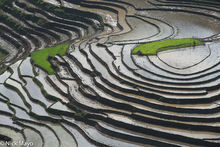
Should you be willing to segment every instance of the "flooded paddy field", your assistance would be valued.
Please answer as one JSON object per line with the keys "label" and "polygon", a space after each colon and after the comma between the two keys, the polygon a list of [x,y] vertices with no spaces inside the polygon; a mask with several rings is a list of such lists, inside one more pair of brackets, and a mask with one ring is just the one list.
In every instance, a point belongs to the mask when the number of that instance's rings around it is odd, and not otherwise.
{"label": "flooded paddy field", "polygon": [[[20,142],[19,146],[26,146],[21,143],[29,143],[29,146],[40,147],[103,147],[107,146],[118,147],[165,146],[220,146],[220,69],[220,3],[214,0],[194,1],[184,0],[180,2],[176,0],[37,0],[3,0],[0,4],[0,35],[0,49],[7,51],[9,55],[0,64],[0,146],[6,142]],[[133,53],[133,49],[140,45],[181,38],[189,38],[198,40],[202,43],[198,45],[193,43],[174,48],[171,44],[167,50],[162,47],[154,54]],[[33,59],[32,53],[40,50],[44,52],[37,59]],[[57,46],[67,43],[69,45],[67,50]],[[47,52],[45,48],[55,48]],[[40,65],[37,61],[43,62]]]}

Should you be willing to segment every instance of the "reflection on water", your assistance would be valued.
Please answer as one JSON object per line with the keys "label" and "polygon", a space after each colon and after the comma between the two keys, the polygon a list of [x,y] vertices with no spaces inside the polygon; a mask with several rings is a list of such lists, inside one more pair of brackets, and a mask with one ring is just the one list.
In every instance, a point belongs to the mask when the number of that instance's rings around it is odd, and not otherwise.
{"label": "reflection on water", "polygon": [[196,47],[189,47],[180,49],[176,49],[159,52],[157,55],[160,60],[170,66],[174,68],[182,69],[187,68],[191,66],[195,65],[204,60],[210,55],[210,51],[208,47],[206,46],[200,46]]}

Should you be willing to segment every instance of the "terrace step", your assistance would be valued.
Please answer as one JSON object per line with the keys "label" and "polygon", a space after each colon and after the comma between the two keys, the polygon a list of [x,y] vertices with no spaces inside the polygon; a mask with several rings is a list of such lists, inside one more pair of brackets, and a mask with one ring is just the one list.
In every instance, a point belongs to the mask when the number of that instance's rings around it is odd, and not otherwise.
{"label": "terrace step", "polygon": [[[0,133],[1,131],[0,135],[1,134],[5,136],[10,137],[12,141],[17,143],[21,142],[25,142],[25,139],[20,131],[19,133],[18,130],[15,130],[11,128],[0,126]],[[4,144],[6,145],[4,146],[11,145],[10,142],[4,142],[8,144]],[[16,146],[21,147],[23,146],[19,144]]]}
{"label": "terrace step", "polygon": [[[10,55],[4,62],[5,70],[0,76],[0,135],[0,139],[16,141],[33,142],[35,146],[55,146],[59,147],[74,146],[181,146],[219,146],[219,127],[220,117],[219,112],[220,108],[219,93],[219,64],[218,49],[220,45],[219,40],[219,7],[217,3],[204,1],[200,3],[195,2],[170,0],[150,0],[146,1],[134,0],[66,0],[62,1],[54,0],[19,0],[11,4],[1,6],[2,17],[4,21],[0,23],[1,34],[0,39],[1,48],[7,49]],[[191,50],[190,55],[180,52],[174,55],[172,51],[159,53],[155,56],[137,56],[132,54],[132,49],[141,44],[172,38],[196,38],[204,42],[206,46]],[[34,65],[30,56],[33,51],[42,49],[67,42],[71,44],[66,54],[62,56],[58,55],[52,58],[48,58],[48,61],[55,72],[54,75],[49,75],[40,68]],[[194,59],[186,64],[185,59],[199,56],[200,60]],[[39,23],[35,20],[44,20]]]}
{"label": "terrace step", "polygon": [[43,145],[43,139],[41,135],[40,135],[38,131],[28,128],[25,128],[23,131],[26,138],[26,143],[30,144],[31,146],[32,144],[37,147],[42,147]]}
{"label": "terrace step", "polygon": [[54,130],[50,128],[45,125],[38,125],[33,123],[27,122],[22,121],[21,123],[27,126],[29,126],[36,129],[36,130],[40,132],[41,136],[43,137],[44,145],[46,147],[50,147],[52,145],[55,147],[59,147],[60,145],[60,140],[59,140],[57,135],[55,134]]}

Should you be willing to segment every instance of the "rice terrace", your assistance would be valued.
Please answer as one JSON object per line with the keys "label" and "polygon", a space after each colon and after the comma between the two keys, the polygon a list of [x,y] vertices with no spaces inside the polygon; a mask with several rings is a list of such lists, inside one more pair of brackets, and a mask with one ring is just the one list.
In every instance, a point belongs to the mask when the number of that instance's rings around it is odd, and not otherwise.
{"label": "rice terrace", "polygon": [[150,146],[163,147],[181,146],[192,147],[196,146],[213,147],[220,147],[220,0],[215,0],[0,0],[0,147],[109,147],[146,147]]}

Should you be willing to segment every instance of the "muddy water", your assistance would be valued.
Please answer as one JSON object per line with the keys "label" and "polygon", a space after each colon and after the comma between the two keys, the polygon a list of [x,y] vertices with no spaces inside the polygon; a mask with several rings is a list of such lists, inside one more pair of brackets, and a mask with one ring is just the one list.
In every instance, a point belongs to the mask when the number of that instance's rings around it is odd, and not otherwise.
{"label": "muddy water", "polygon": [[[125,76],[118,74],[117,69],[120,65],[120,72],[131,78],[155,85],[154,90],[157,85],[166,87],[166,84],[160,84],[161,81],[177,82],[174,84],[178,84],[178,80],[172,80],[174,73],[179,70],[179,75],[175,75],[175,77],[184,78],[196,77],[203,74],[194,72],[204,70],[207,74],[210,70],[205,70],[210,67],[214,67],[210,71],[215,71],[220,69],[217,65],[219,60],[217,46],[211,46],[212,53],[204,47],[186,50],[182,49],[163,52],[159,53],[156,59],[149,58],[146,65],[143,60],[147,58],[134,59],[131,54],[131,50],[136,44],[121,46],[114,46],[110,47],[110,50],[117,58],[116,62],[111,56],[104,48],[99,48],[94,45],[96,40],[100,43],[105,43],[107,34],[102,40],[94,39],[91,50],[87,50],[85,48],[88,42],[86,41],[80,44],[81,48],[86,50],[87,57],[77,51],[71,53],[82,65],[84,69],[93,70],[88,63],[89,58],[95,69],[102,74],[103,78],[116,85],[130,90],[135,90],[136,88],[119,82],[112,74],[123,79],[128,81]],[[151,100],[151,99],[121,91],[114,87],[105,83],[100,77],[93,77],[90,75],[85,73],[80,66],[70,58],[66,56],[64,59],[69,64],[71,69],[80,79],[79,81],[68,80],[70,82],[63,81],[69,85],[68,91],[65,87],[61,88],[64,92],[70,92],[71,96],[78,102],[86,106],[95,108],[96,109],[107,109],[119,112],[122,110],[115,110],[101,104],[82,95],[78,90],[79,86],[89,85],[101,97],[113,101],[131,105],[137,108],[159,113],[163,115],[168,115],[190,117],[194,115],[200,118],[209,117],[208,115],[200,114],[193,114],[189,116],[183,111],[177,113],[175,112],[166,112],[159,110],[159,105],[168,105],[177,108],[182,107],[200,109],[210,109],[219,107],[213,104],[201,105],[197,104],[187,105],[164,104],[158,100]],[[199,24],[199,20],[194,20],[187,22],[186,17],[190,17],[192,15],[184,14],[183,21],[176,19],[177,24],[170,15],[162,18],[163,21],[156,20],[145,17],[145,21],[149,20],[149,24],[139,18],[129,17],[127,19],[133,29],[130,33],[126,33],[129,29],[125,20],[126,11],[112,6],[108,6],[119,11],[119,16],[112,14],[107,15],[107,11],[95,9],[90,9],[92,12],[103,13],[106,23],[113,25],[113,28],[117,28],[117,23],[120,22],[125,29],[121,32],[116,29],[112,29],[118,36],[110,37],[116,41],[120,41],[124,42],[130,39],[138,41],[146,37],[153,37],[143,41],[153,41],[170,37],[174,37],[174,35],[180,35],[178,37],[190,36],[190,33],[184,30],[191,27],[190,26]],[[204,137],[214,137],[220,135],[218,134],[213,135],[209,132],[198,132],[179,130],[168,127],[164,127],[150,123],[144,123],[133,120],[131,118],[116,114],[117,115],[112,114],[108,116],[115,120],[125,122],[129,124],[136,125],[168,133],[177,134],[194,138],[198,135],[201,139]],[[115,137],[112,138],[93,127],[87,126],[83,124],[78,124],[87,134],[90,138],[111,146],[134,146]],[[46,103],[47,101],[38,90],[40,88],[33,82],[31,78],[26,78],[28,82],[26,86],[33,97]],[[134,103],[127,102],[126,99],[121,99],[120,96],[128,96],[140,100],[145,100],[150,103],[158,104],[158,108],[154,109]],[[93,146],[82,134],[82,132],[77,131],[72,127],[67,128],[77,137],[78,146]],[[42,132],[46,139],[51,144],[53,140],[57,141],[56,137],[53,133],[49,134],[49,130],[34,124],[28,124]],[[69,141],[73,139],[69,135],[65,138],[66,135],[62,128],[57,126],[53,128],[60,137],[61,145],[66,146],[67,144],[62,144],[62,141]],[[58,95],[48,83],[45,79],[45,75],[39,72],[41,76],[39,78],[48,92]],[[137,1],[126,0],[129,2],[140,8],[151,7],[146,1]],[[203,78],[194,80],[194,82],[211,79],[219,76],[219,72],[214,74],[207,75]],[[118,94],[116,97],[106,93],[100,88],[95,86],[94,81],[95,81],[110,92],[114,92]],[[120,131],[112,127],[105,124],[100,124],[104,127],[108,129],[131,135],[137,135],[133,133]],[[207,36],[214,33],[219,27],[206,29],[202,35]],[[171,99],[186,98],[184,97],[176,97],[177,91],[173,90],[173,95],[169,95],[165,96]],[[199,98],[211,96],[218,94],[220,90],[215,91]],[[151,13],[144,15],[159,18],[157,15],[166,15],[164,14]],[[63,109],[63,106],[54,104],[52,107],[68,111],[68,109]],[[189,70],[185,70],[184,73],[188,74],[186,77],[181,75],[180,69],[187,69],[190,68]],[[205,28],[206,24],[201,23],[200,27],[195,32]],[[91,95],[95,93],[88,90],[88,88],[84,88],[85,92]],[[87,8],[79,7],[75,5],[70,5],[78,9],[88,10]],[[218,84],[220,79],[208,84],[211,85]],[[205,90],[189,92],[189,94],[204,92]],[[22,67],[22,73],[28,73],[25,70],[25,63]],[[107,66],[101,63],[95,55],[108,65]],[[173,28],[164,22],[172,22]],[[177,32],[174,28],[179,28],[178,33],[180,34],[174,34]],[[118,67],[115,68],[112,64],[113,61]],[[25,114],[19,112],[20,118],[23,114],[26,118]],[[46,0],[53,3],[56,0]],[[40,110],[38,114],[45,115]],[[64,71],[60,71],[61,75],[65,73]],[[137,64],[141,63],[141,69]],[[71,79],[73,75],[68,74]],[[169,80],[164,76],[169,76]],[[154,84],[153,80],[158,80]],[[191,88],[195,88],[190,83]],[[194,99],[199,97],[189,97]],[[198,31],[195,35],[199,36]],[[196,64],[193,68],[189,67]],[[59,82],[53,82],[59,85]],[[141,75],[136,78],[137,74]],[[214,125],[212,124],[204,124],[205,125]],[[213,115],[217,116],[220,114],[215,114]],[[169,142],[173,142],[172,140],[168,140]],[[49,144],[45,144],[45,146],[49,146]],[[204,63],[199,63],[204,60]],[[205,86],[203,85],[195,85],[198,86]],[[167,84],[169,86],[176,86]],[[180,85],[181,88],[185,86]],[[51,104],[49,101],[47,105]],[[35,106],[34,110],[37,111]],[[125,34],[121,34],[123,31]],[[72,146],[74,146],[74,140]],[[166,91],[165,87],[163,90]]]}
{"label": "muddy water", "polygon": [[92,69],[90,65],[89,66],[87,59],[86,61],[86,57],[78,50],[73,51],[75,52],[70,53],[71,55],[75,57],[78,61],[78,63],[79,61],[81,65],[82,64],[84,68],[89,69],[87,70],[92,71]]}
{"label": "muddy water", "polygon": [[[113,33],[114,35],[127,32],[130,31],[130,28],[128,24],[125,20],[126,20],[126,15],[127,13],[124,9],[108,5],[108,7],[116,10],[117,12],[118,10],[118,16],[117,14],[118,22],[123,28],[123,30],[118,33]],[[102,5],[105,6],[107,5]],[[102,6],[101,4],[100,6]]]}
{"label": "muddy water", "polygon": [[[211,48],[210,49],[211,54],[203,61],[201,63],[197,64],[196,65],[182,70],[177,70],[179,69],[172,68],[160,60],[159,60],[157,56],[149,56],[150,61],[155,65],[158,67],[171,72],[181,74],[185,74],[187,75],[197,73],[199,74],[189,76],[192,77],[197,77],[197,76],[206,74],[214,71],[219,70],[220,66],[216,66],[219,62],[219,58],[220,58],[219,54],[220,42],[218,43],[212,44],[205,46],[207,47]],[[203,53],[201,51],[197,53],[198,52],[193,53],[194,51],[189,52],[187,51],[189,55],[187,56],[191,56],[194,58],[189,59],[189,61],[183,61],[185,59],[182,59],[182,65],[183,64],[184,64],[183,62],[195,62],[195,58],[199,55],[200,56],[204,56],[206,55],[201,55],[206,52],[209,53],[206,51]],[[176,60],[173,60],[169,62],[174,62],[171,64],[176,64]],[[199,73],[197,72],[203,71],[205,72]],[[196,55],[195,57],[192,56],[193,54]],[[166,58],[170,58],[168,55]],[[208,49],[203,48],[206,50],[207,50]],[[179,59],[181,62],[181,58]],[[177,54],[179,54],[178,51]],[[173,55],[171,58],[172,59]],[[211,70],[206,70],[209,69]],[[181,56],[181,54],[179,55]]]}
{"label": "muddy water", "polygon": [[49,101],[43,96],[43,94],[41,92],[40,88],[35,84],[31,78],[25,78],[25,79],[27,82],[26,87],[30,94],[32,98],[38,100],[42,102],[48,107],[53,103]]}
{"label": "muddy water", "polygon": [[132,29],[130,32],[123,34],[111,37],[109,41],[125,41],[132,40],[132,41],[141,39],[149,37],[159,32],[158,28],[151,24],[145,21],[144,21],[141,19],[134,17],[127,17],[126,19],[130,25],[131,25]]}
{"label": "muddy water", "polygon": [[26,125],[34,128],[39,131],[41,135],[42,135],[44,139],[44,143],[45,147],[51,147],[49,146],[58,147],[59,145],[59,144],[56,134],[53,133],[55,132],[53,132],[44,125],[45,126],[38,125],[33,123],[25,122],[21,122]]}
{"label": "muddy water", "polygon": [[38,77],[37,75],[37,79],[42,83],[43,87],[47,92],[48,94],[54,96],[58,98],[63,102],[68,102],[68,99],[62,95],[58,92],[57,92],[55,88],[53,88],[53,86],[48,82],[46,78],[47,76],[47,75],[44,71],[40,70],[39,73],[40,73]]}
{"label": "muddy water", "polygon": [[50,106],[50,108],[56,110],[61,111],[65,112],[63,111],[67,112],[74,113],[74,111],[70,109],[65,105],[58,101],[59,102],[56,102]]}
{"label": "muddy water", "polygon": [[[128,4],[124,3],[123,3],[120,1],[108,1],[108,0],[104,2],[109,4],[106,5],[110,4],[117,5],[124,8],[124,10],[125,8],[128,14],[126,15],[131,15],[135,14],[136,11],[134,7],[129,5],[129,2]],[[89,1],[103,2],[103,0],[86,0]]]}
{"label": "muddy water", "polygon": [[26,135],[26,142],[33,142],[34,146],[37,147],[42,147],[43,145],[43,141],[40,135],[35,131],[28,128],[26,128],[23,130],[25,137]]}
{"label": "muddy water", "polygon": [[[108,71],[106,67],[98,61],[98,59],[91,55],[89,55],[89,56],[91,60],[91,61],[95,67],[97,71],[99,71],[102,75],[102,77],[106,79],[112,83],[114,83],[114,84],[126,89],[132,89],[132,88],[126,85],[120,83],[118,80],[114,79],[114,77],[112,77],[112,76]],[[95,50],[98,48],[94,46],[93,47],[92,49],[95,54]],[[111,60],[107,63],[111,63],[112,62],[111,59],[109,59],[112,57],[108,56],[109,58],[105,57],[105,58]],[[99,55],[97,56],[101,57],[101,54],[104,52],[99,52]]]}
{"label": "muddy water", "polygon": [[[141,39],[138,40],[131,35],[130,36],[130,40],[124,41],[116,41],[114,42],[117,44],[124,43],[122,44],[131,43],[136,44],[149,42],[156,41],[172,37],[172,36],[176,35],[177,31],[175,27],[171,26],[165,22],[163,21],[152,18],[146,17],[147,16],[142,16],[138,15],[137,17],[143,21],[148,24],[151,24],[154,28],[154,30],[146,29],[149,27],[137,26],[141,28],[136,28],[131,31],[130,31],[125,34],[129,34],[134,32],[132,31],[139,30],[138,33],[140,36],[143,36],[141,35],[145,34],[145,37]],[[147,33],[144,33],[140,34],[141,30],[143,32],[147,31]],[[155,28],[158,31],[156,32],[155,33]],[[143,26],[143,23],[142,24]]]}
{"label": "muddy water", "polygon": [[62,85],[64,84],[60,82],[55,75],[50,75],[48,76],[51,81],[56,85],[60,87],[57,87],[63,92],[67,94],[68,92],[66,85]]}
{"label": "muddy water", "polygon": [[174,68],[182,69],[190,67],[195,65],[198,64],[204,60],[209,56],[211,51],[210,51],[208,47],[204,46],[201,46],[197,47],[191,47],[179,49],[171,50],[160,52],[157,55],[161,61]]}
{"label": "muddy water", "polygon": [[90,99],[81,94],[81,92],[77,89],[79,88],[78,84],[74,81],[65,81],[65,84],[66,82],[69,86],[70,95],[73,96],[71,97],[75,99],[73,100],[75,100],[79,103],[92,108],[99,109],[108,109],[108,107],[106,107],[98,102],[92,99]]}
{"label": "muddy water", "polygon": [[131,57],[131,53],[132,49],[136,46],[134,45],[126,45],[122,52],[123,60],[123,61],[126,65],[127,66],[131,69],[136,73],[147,79],[157,80],[160,81],[164,81],[175,82],[175,80],[167,79],[165,77],[157,76],[156,73],[154,73],[147,71],[144,70],[139,68],[140,67],[136,66]]}
{"label": "muddy water", "polygon": [[24,60],[23,61],[20,66],[20,69],[21,75],[32,76],[33,77],[34,76],[33,69],[33,68],[30,62],[30,57],[28,57]]}
{"label": "muddy water", "polygon": [[130,144],[128,143],[114,138],[114,139],[99,131],[95,128],[80,122],[74,121],[73,121],[76,125],[80,127],[89,137],[97,141],[98,142],[102,143],[109,146],[116,146],[131,147],[135,146],[134,144]]}
{"label": "muddy water", "polygon": [[[0,111],[6,112],[12,114],[14,113],[9,109],[7,104],[2,102],[1,100],[0,102]],[[0,100],[4,99],[0,97]]]}
{"label": "muddy water", "polygon": [[[32,102],[24,90],[19,83],[16,82],[10,79],[6,81],[8,82],[7,83],[16,87],[24,97],[27,103],[31,105],[32,108],[31,111],[39,115],[48,116],[47,112],[43,109],[43,107],[38,104]],[[22,100],[21,96],[20,99]],[[27,112],[29,112],[28,110]]]}
{"label": "muddy water", "polygon": [[[21,132],[18,132],[10,128],[8,128],[0,126],[0,131],[3,135],[8,136],[15,142],[21,142],[21,141],[25,142],[24,136],[23,136]],[[17,147],[23,147],[21,145],[17,145]]]}
{"label": "muddy water", "polygon": [[177,134],[181,134],[181,135],[190,137],[195,138],[201,138],[199,139],[206,138],[217,138],[217,136],[215,136],[219,133],[204,132],[200,131],[202,132],[187,130],[183,130],[175,128],[171,128],[162,126],[159,126],[152,124],[141,122],[125,116],[114,114],[109,114],[108,116],[113,119],[118,121],[122,121],[128,124],[131,124],[135,126],[139,126],[150,129],[167,133]]}
{"label": "muddy water", "polygon": [[15,92],[14,91],[7,88],[2,85],[0,85],[0,93],[7,97],[9,99],[11,103],[19,106],[27,110],[28,110],[24,104],[24,103],[19,95]]}
{"label": "muddy water", "polygon": [[9,71],[5,71],[4,73],[0,75],[0,84],[3,84],[4,82],[11,74]]}
{"label": "muddy water", "polygon": [[65,124],[62,125],[69,130],[74,136],[76,139],[78,145],[79,147],[83,146],[81,147],[85,146],[90,147],[94,147],[96,146],[92,144],[80,133],[82,132],[80,132],[76,129],[71,126],[71,128],[69,125]]}
{"label": "muddy water", "polygon": [[64,147],[69,147],[67,146],[73,147],[77,147],[77,144],[74,137],[69,134],[70,133],[66,131],[62,126],[58,125],[50,124],[50,127],[54,130],[55,130],[56,133],[59,138],[61,143],[60,144],[61,147],[63,146]]}
{"label": "muddy water", "polygon": [[136,8],[144,9],[145,8],[150,8],[155,7],[149,3],[148,2],[147,0],[121,0],[121,1],[130,3],[131,4]]}
{"label": "muddy water", "polygon": [[163,13],[159,11],[141,11],[137,13],[145,16],[149,16],[162,20],[169,23],[169,24],[178,28],[178,33],[176,37],[174,38],[189,38],[193,37],[198,38],[202,38],[210,36],[216,34],[220,32],[220,22],[212,18],[200,15],[193,14],[180,12],[163,12]]}
{"label": "muddy water", "polygon": [[29,116],[27,112],[17,107],[14,106],[10,106],[15,109],[16,113],[16,117],[28,120],[35,120],[30,116]]}
{"label": "muddy water", "polygon": [[[218,76],[219,70],[219,65],[217,66],[219,60],[217,59],[219,58],[218,53],[219,50],[218,43],[214,43],[216,44],[211,44],[205,47],[203,52],[202,46],[197,48],[200,50],[197,54],[194,49],[189,49],[189,51],[186,51],[178,53],[176,53],[180,55],[175,59],[170,54],[167,56],[164,55],[161,59],[156,56],[148,56],[149,60],[145,57],[133,56],[134,62],[144,69],[151,71],[156,74],[160,73],[159,74],[160,76],[164,75],[169,78],[173,78],[174,77],[189,80],[187,81],[180,81],[185,83],[190,82],[197,82],[206,81],[214,78]],[[181,66],[181,68],[185,66],[185,63],[192,66],[187,67],[189,68],[180,69]],[[210,47],[211,54],[209,55],[206,47]],[[140,71],[137,72],[143,75],[144,71]],[[185,55],[187,56],[183,59],[179,58]],[[170,64],[177,67],[174,68],[169,65]],[[166,63],[166,59],[169,60],[169,63]],[[173,53],[174,50],[169,51]],[[188,56],[190,56],[193,58],[188,58]],[[183,60],[185,59],[189,59],[187,61]],[[176,73],[181,75],[175,75]],[[212,72],[216,72],[217,73],[212,73]],[[168,78],[167,81],[169,81]],[[182,59],[182,64],[181,62]],[[165,72],[168,71],[167,73]],[[174,74],[169,74],[172,73]],[[213,74],[208,74],[211,73]]]}
{"label": "muddy water", "polygon": [[131,58],[131,53],[132,49],[136,47],[138,45],[133,45],[135,44],[131,45],[126,45],[124,46],[121,54],[122,54],[121,57],[122,55],[122,60],[129,68],[133,70],[138,69],[139,69],[133,62]]}
{"label": "muddy water", "polygon": [[[132,55],[132,58],[135,64],[139,67],[144,70],[150,71],[158,75],[162,75],[168,77],[177,78],[181,79],[184,78],[184,77],[180,75],[172,74],[161,69],[157,66],[151,63],[154,63],[149,59],[154,58],[152,59],[156,58],[160,61],[157,57],[158,56],[144,56]],[[170,66],[169,68],[171,68]]]}
{"label": "muddy water", "polygon": [[114,45],[110,47],[108,47],[108,51],[112,53],[112,55],[114,55],[116,57],[120,57],[121,55],[121,53],[123,46],[120,46]]}

